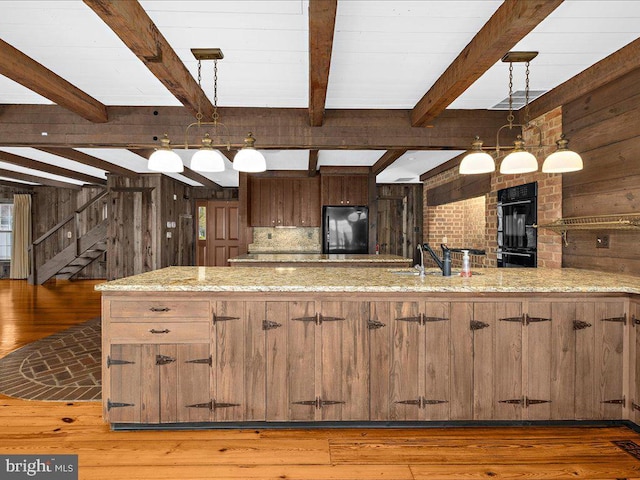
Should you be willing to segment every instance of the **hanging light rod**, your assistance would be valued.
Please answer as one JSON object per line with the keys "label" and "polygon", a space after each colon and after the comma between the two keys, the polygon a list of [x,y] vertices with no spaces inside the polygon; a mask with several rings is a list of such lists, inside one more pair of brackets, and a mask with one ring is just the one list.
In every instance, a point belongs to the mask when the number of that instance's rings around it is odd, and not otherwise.
{"label": "hanging light rod", "polygon": [[[229,151],[231,150],[230,135],[226,126],[220,122],[217,104],[217,61],[225,58],[220,48],[195,48],[190,50],[198,62],[198,85],[202,91],[202,78],[201,67],[202,61],[214,60],[213,103],[213,113],[210,121],[203,121],[204,116],[201,110],[201,103],[199,97],[196,121],[188,125],[185,129],[184,149],[189,150],[189,132],[191,128],[201,129],[203,127],[210,127],[213,134],[206,132],[202,138],[200,147],[191,159],[191,170],[205,172],[221,172],[225,170],[225,163],[223,155],[213,147],[222,147]],[[248,172],[261,172],[266,170],[266,161],[264,157],[254,146],[255,140],[250,132],[244,140],[244,144],[235,155],[233,163],[234,170]],[[184,168],[181,157],[172,150],[168,136],[166,133],[161,140],[161,147],[150,156],[148,166],[149,170],[164,172],[182,172]],[[226,141],[219,144],[214,144],[214,140],[217,136],[226,137]]]}
{"label": "hanging light rod", "polygon": [[[509,63],[509,113],[507,117],[507,123],[499,128],[496,135],[496,146],[491,148],[483,147],[480,138],[476,137],[472,144],[472,149],[462,160],[459,167],[459,174],[474,174],[489,173],[495,171],[495,162],[492,156],[482,150],[496,150],[496,159],[504,148],[500,146],[500,134],[503,129],[516,127],[521,129],[521,134],[517,135],[513,150],[502,161],[500,167],[500,174],[517,174],[533,172],[538,170],[538,159],[527,150],[523,137],[525,129],[534,128],[537,132],[539,140],[538,145],[529,148],[541,149],[545,147],[542,141],[542,129],[537,125],[530,123],[529,112],[529,64],[539,53],[535,51],[512,51],[505,54],[501,60],[505,63]],[[581,157],[576,153],[567,149],[568,141],[563,133],[556,143],[557,151],[548,156],[543,163],[542,172],[547,173],[563,173],[581,170],[583,166]],[[524,123],[514,123],[515,118],[513,112],[513,63],[526,63],[525,99],[524,112]]]}

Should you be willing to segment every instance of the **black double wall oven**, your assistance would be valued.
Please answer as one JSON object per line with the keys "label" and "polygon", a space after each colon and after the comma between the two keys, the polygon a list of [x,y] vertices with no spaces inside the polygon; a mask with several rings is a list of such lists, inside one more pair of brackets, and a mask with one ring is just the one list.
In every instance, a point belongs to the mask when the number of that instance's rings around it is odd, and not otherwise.
{"label": "black double wall oven", "polygon": [[504,268],[520,268],[524,267],[533,268],[537,267],[537,183],[535,182],[498,190],[497,217],[497,266]]}

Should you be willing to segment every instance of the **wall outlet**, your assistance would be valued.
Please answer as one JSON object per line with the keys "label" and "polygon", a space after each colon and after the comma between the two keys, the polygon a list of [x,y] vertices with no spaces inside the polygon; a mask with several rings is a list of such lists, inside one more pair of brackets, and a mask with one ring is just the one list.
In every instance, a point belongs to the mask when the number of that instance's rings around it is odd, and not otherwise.
{"label": "wall outlet", "polygon": [[168,231],[166,233],[166,238],[168,239],[172,238],[172,232]]}
{"label": "wall outlet", "polygon": [[608,249],[609,247],[609,235],[601,235],[596,238],[596,248],[601,248]]}
{"label": "wall outlet", "polygon": [[70,239],[72,238],[72,233],[73,232],[69,231],[67,233],[67,238]]}

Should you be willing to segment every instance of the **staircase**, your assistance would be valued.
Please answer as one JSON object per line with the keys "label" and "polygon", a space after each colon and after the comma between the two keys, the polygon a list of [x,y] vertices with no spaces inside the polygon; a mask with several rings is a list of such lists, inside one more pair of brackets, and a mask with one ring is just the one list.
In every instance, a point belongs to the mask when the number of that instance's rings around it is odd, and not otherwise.
{"label": "staircase", "polygon": [[106,196],[106,190],[92,199],[71,215],[59,223],[35,241],[30,248],[31,260],[31,273],[28,279],[30,284],[43,284],[54,276],[64,279],[69,279],[98,259],[103,258],[107,248],[107,231],[108,219],[104,218],[83,235],[79,236],[61,251],[40,266],[35,266],[37,249],[47,239],[53,236],[59,236],[61,229],[65,231],[69,230],[68,224],[73,221],[73,231],[78,232],[80,214],[96,202]]}

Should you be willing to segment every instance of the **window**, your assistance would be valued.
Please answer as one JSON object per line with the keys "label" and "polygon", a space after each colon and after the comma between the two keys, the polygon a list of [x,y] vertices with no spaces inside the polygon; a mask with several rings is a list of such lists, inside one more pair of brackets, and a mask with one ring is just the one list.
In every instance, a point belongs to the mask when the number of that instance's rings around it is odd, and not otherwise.
{"label": "window", "polygon": [[13,203],[0,203],[0,260],[10,260],[11,256],[12,234],[12,227],[13,207]]}

